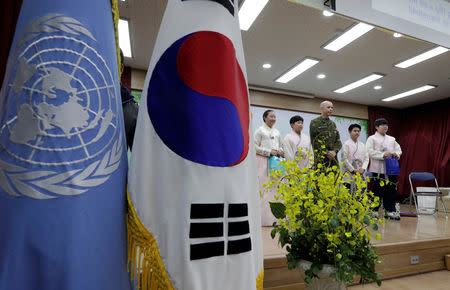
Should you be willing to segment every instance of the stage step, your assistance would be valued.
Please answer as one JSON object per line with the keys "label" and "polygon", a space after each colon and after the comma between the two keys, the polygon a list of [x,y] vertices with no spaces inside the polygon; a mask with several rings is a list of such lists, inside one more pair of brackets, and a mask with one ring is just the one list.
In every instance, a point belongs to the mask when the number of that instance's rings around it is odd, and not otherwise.
{"label": "stage step", "polygon": [[[377,252],[381,257],[384,262],[377,266],[377,271],[383,274],[382,279],[386,279],[403,276],[417,274],[445,269],[444,256],[450,253],[450,238],[437,238],[439,239],[404,242],[376,245]],[[286,263],[286,258],[282,256],[265,257],[264,264],[264,270],[265,274],[264,281],[264,289],[269,290],[293,290],[304,289],[303,279],[298,269],[292,270],[288,270]],[[411,256],[419,256],[419,264],[411,265]]]}

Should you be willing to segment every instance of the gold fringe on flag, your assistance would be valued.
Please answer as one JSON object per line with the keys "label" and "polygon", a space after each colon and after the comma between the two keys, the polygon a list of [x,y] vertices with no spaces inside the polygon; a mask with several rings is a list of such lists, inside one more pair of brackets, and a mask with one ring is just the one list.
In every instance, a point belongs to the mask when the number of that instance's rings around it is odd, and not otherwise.
{"label": "gold fringe on flag", "polygon": [[165,289],[174,289],[169,279],[155,239],[154,238],[141,222],[132,203],[129,193],[127,192],[128,205],[127,222],[128,250],[128,259],[127,263],[129,272],[133,281],[137,278],[138,280],[137,288],[142,290]]}
{"label": "gold fringe on flag", "polygon": [[118,34],[119,10],[118,12],[118,0],[111,0],[111,6],[113,19],[115,35],[116,49],[116,53],[118,69],[119,80],[120,82],[120,74],[121,76],[120,69],[121,65],[120,56],[120,50]]}
{"label": "gold fringe on flag", "polygon": [[263,285],[264,273],[264,269],[262,269],[256,280],[256,290],[263,290]]}

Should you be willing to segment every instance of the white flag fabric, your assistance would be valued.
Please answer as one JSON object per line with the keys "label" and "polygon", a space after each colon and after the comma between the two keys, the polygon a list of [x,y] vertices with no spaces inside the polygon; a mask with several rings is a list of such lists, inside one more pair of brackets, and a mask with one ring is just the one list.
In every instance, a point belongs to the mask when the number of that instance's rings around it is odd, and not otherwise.
{"label": "white flag fabric", "polygon": [[138,287],[145,289],[156,287],[182,289],[262,289],[263,267],[259,197],[256,180],[255,151],[253,144],[249,112],[249,102],[241,35],[239,30],[237,0],[169,0],[156,42],[145,82],[133,147],[128,179],[129,185],[128,248],[132,275],[138,274]]}

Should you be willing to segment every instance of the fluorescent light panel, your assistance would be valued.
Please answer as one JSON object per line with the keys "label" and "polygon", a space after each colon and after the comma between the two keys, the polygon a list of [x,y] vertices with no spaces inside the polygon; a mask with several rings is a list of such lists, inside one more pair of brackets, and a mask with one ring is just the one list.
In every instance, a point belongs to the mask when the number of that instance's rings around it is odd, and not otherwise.
{"label": "fluorescent light panel", "polygon": [[374,28],[374,26],[364,23],[361,22],[351,28],[322,48],[329,50],[336,51],[337,51],[344,47],[355,40],[360,37]]}
{"label": "fluorescent light panel", "polygon": [[317,60],[309,58],[306,58],[303,60],[288,71],[274,81],[281,83],[286,83],[288,82],[302,73],[318,63],[319,63],[319,60]]}
{"label": "fluorescent light panel", "polygon": [[429,90],[434,88],[437,86],[428,85],[426,85],[415,89],[398,94],[381,100],[387,102],[402,98],[415,94]]}
{"label": "fluorescent light panel", "polygon": [[119,40],[119,45],[125,57],[132,57],[131,49],[131,45],[129,29],[129,24],[128,20],[120,19],[119,20],[118,28]]}
{"label": "fluorescent light panel", "polygon": [[395,65],[396,67],[403,68],[407,68],[411,66],[424,61],[431,58],[446,52],[450,50],[449,49],[439,46],[435,48],[404,61]]}
{"label": "fluorescent light panel", "polygon": [[239,15],[240,29],[246,31],[250,28],[252,24],[268,2],[268,0],[246,0],[241,7],[239,11]]}
{"label": "fluorescent light panel", "polygon": [[381,78],[383,77],[383,75],[377,74],[371,74],[371,75],[345,86],[334,91],[336,93],[344,93],[351,90],[364,85],[371,82]]}

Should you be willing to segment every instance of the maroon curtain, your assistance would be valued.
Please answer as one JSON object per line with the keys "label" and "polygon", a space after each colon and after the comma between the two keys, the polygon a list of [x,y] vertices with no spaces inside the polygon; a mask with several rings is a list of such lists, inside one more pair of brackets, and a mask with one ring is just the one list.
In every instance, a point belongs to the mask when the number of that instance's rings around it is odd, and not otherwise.
{"label": "maroon curtain", "polygon": [[[402,157],[401,166],[402,171],[407,175],[411,172],[418,171],[424,171],[433,173],[438,180],[440,186],[450,186],[450,98],[444,100],[423,105],[404,110],[403,114],[405,121],[402,125],[402,133],[399,140],[404,152]],[[407,180],[402,180],[403,188],[409,188],[409,184]]]}
{"label": "maroon curtain", "polygon": [[410,189],[408,178],[409,173],[416,171],[424,171],[433,173],[438,180],[440,186],[450,186],[450,98],[447,99],[406,109],[401,111],[377,107],[369,107],[369,122],[373,128],[373,123],[376,118],[383,117],[387,119],[389,123],[389,130],[388,134],[394,136],[402,148],[403,153],[400,160],[401,172],[399,179],[398,193],[402,195],[409,195]]}
{"label": "maroon curtain", "polygon": [[0,50],[0,86],[2,85],[7,62],[10,48],[14,36],[15,28],[17,20],[20,10],[22,4],[22,0],[3,0],[1,5],[2,7],[0,10],[0,37],[1,41]]}
{"label": "maroon curtain", "polygon": [[400,129],[402,122],[402,110],[391,109],[382,107],[377,107],[369,106],[368,110],[369,116],[369,135],[373,135],[375,132],[374,122],[376,119],[383,118],[387,120],[389,125],[389,130],[388,134],[398,139],[400,135]]}

